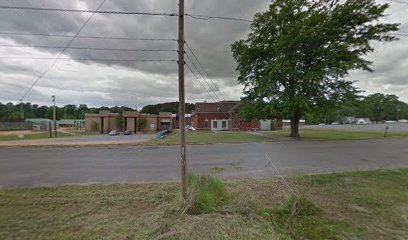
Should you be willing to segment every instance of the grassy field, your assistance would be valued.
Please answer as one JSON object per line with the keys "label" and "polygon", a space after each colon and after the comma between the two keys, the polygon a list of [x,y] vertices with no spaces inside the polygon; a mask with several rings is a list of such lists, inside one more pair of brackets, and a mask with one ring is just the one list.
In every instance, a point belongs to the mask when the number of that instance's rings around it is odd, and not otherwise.
{"label": "grassy field", "polygon": [[[219,132],[213,133],[215,132],[187,132],[187,143],[195,145],[200,144],[206,144],[229,143],[241,143],[254,142],[258,142],[273,141],[266,136],[258,136],[243,132]],[[173,133],[168,135],[165,139],[156,139],[143,143],[149,145],[172,145],[179,144],[179,133]]]}
{"label": "grassy field", "polygon": [[[50,138],[49,136],[49,132],[41,132],[37,133],[24,135],[24,138],[19,138],[18,136],[19,134],[8,136],[0,136],[0,141],[4,141],[23,140],[30,140],[41,139],[45,139]],[[63,137],[67,137],[72,136],[71,134],[60,132],[59,131],[57,136],[62,138]]]}
{"label": "grassy field", "polygon": [[[408,239],[408,169],[401,169],[312,176],[291,177],[287,180],[299,197],[294,201],[284,184],[278,179],[237,179],[228,181],[225,185],[220,181],[212,178],[196,179],[189,181],[190,190],[194,184],[201,184],[199,189],[193,197],[207,204],[200,208],[206,214],[197,212],[182,214],[178,198],[179,192],[177,183],[168,183],[137,185],[116,185],[68,186],[52,188],[12,189],[0,189],[0,239],[378,239]],[[215,203],[214,195],[223,200]],[[216,208],[207,208],[211,204]]]}
{"label": "grassy field", "polygon": [[[353,131],[342,130],[324,129],[300,129],[301,139],[306,140],[354,140],[369,139],[384,138],[384,133],[382,132]],[[276,131],[266,131],[261,133],[267,134],[272,137],[288,137],[290,132],[289,128],[284,130]],[[402,132],[387,132],[386,138],[408,137],[408,133]]]}

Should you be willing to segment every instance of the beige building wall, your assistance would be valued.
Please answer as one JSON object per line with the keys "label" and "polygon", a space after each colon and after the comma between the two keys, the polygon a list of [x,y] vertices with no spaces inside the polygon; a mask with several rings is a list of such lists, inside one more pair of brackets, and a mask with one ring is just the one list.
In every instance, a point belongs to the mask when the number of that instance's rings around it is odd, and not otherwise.
{"label": "beige building wall", "polygon": [[[102,111],[98,114],[86,114],[85,117],[85,130],[89,132],[94,132],[93,126],[95,123],[98,124],[98,131],[102,131],[103,130],[104,133],[107,133],[112,130],[118,130],[122,127],[121,126],[117,126],[116,121],[118,114],[106,112],[107,111]],[[102,130],[102,125],[103,125],[103,129]]]}
{"label": "beige building wall", "polygon": [[86,116],[85,119],[85,131],[90,132],[96,132],[94,131],[96,130],[92,129],[95,123],[98,125],[97,133],[98,132],[100,131],[100,117],[94,116]]}
{"label": "beige building wall", "polygon": [[140,118],[146,119],[147,123],[146,127],[143,130],[143,132],[156,132],[158,128],[158,118],[154,116],[143,117],[143,116]]}

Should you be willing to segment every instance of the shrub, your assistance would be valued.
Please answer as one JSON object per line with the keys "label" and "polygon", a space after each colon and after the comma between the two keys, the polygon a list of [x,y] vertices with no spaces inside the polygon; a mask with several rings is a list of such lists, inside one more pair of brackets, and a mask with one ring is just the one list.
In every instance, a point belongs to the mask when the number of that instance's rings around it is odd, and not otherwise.
{"label": "shrub", "polygon": [[192,214],[211,213],[216,211],[220,207],[224,205],[229,201],[230,197],[223,182],[215,177],[211,176],[206,176],[196,175],[190,172],[187,177],[188,191],[188,213]]}

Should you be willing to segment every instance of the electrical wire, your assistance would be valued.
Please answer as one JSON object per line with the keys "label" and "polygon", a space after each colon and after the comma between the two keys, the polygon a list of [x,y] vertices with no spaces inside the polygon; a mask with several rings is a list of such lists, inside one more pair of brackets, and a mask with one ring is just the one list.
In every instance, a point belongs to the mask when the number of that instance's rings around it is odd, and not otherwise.
{"label": "electrical wire", "polygon": [[[78,36],[75,38],[82,39],[89,39],[118,40],[142,41],[177,41],[177,39],[169,38],[141,38],[121,37],[113,37],[93,36]],[[9,35],[14,36],[12,35],[19,36],[37,36],[52,37],[71,38],[75,36],[71,35],[54,34],[40,33],[29,33],[9,32],[0,32],[0,35]]]}
{"label": "electrical wire", "polygon": [[[214,82],[209,76],[205,69],[198,58],[198,57],[193,50],[189,45],[188,42],[185,42],[186,45],[188,49],[193,55],[196,61],[201,68],[202,70],[205,74],[207,78],[204,77],[201,73],[188,55],[187,53],[187,57],[189,58],[190,62],[192,62],[194,66],[200,74],[201,76],[207,84],[208,84],[207,80],[212,83],[215,88],[218,92],[221,97],[220,98],[220,99],[225,101],[226,99],[222,93]],[[240,126],[240,124],[237,119],[235,123],[238,126]],[[215,95],[215,92],[210,85],[210,89],[214,92]],[[221,106],[223,107],[224,106],[221,102]]]}
{"label": "electrical wire", "polygon": [[[72,43],[76,38],[82,31],[95,14],[96,13],[92,13],[82,25],[76,33],[70,40],[65,47],[59,54],[58,56],[54,61],[49,68],[42,72],[22,96],[20,101],[23,102],[24,98],[29,94],[34,87],[50,70],[57,64],[58,60],[66,50]],[[98,10],[104,5],[107,0],[102,0],[102,1],[99,5],[96,10]]]}
{"label": "electrical wire", "polygon": [[[106,51],[120,51],[139,52],[177,52],[177,50],[154,49],[134,49],[114,48],[105,48],[85,47],[67,47],[67,49],[82,50],[87,50]],[[58,46],[46,46],[32,45],[34,46],[26,45],[1,45],[0,43],[0,48],[34,48],[53,49],[62,49],[66,47]]]}
{"label": "electrical wire", "polygon": [[199,60],[197,55],[190,46],[186,40],[185,43],[187,47],[192,54],[195,59],[207,77],[209,79],[216,89],[224,99],[225,100],[224,96],[223,95],[218,87],[214,82],[209,76],[205,69]]}
{"label": "electrical wire", "polygon": [[[150,12],[128,11],[111,11],[89,10],[77,9],[55,8],[48,8],[34,7],[14,6],[10,6],[0,5],[0,9],[9,10],[13,10],[36,11],[58,12],[81,13],[105,14],[126,15],[137,15],[158,16],[162,16],[179,17],[178,13],[160,13]],[[201,20],[209,20],[213,19],[233,21],[238,21],[247,22],[251,23],[252,21],[248,19],[234,17],[218,16],[213,16],[199,15],[186,13],[185,16],[196,19]]]}
{"label": "electrical wire", "polygon": [[0,5],[0,9],[12,10],[39,11],[58,12],[62,12],[79,13],[83,13],[104,14],[109,14],[130,15],[139,15],[160,16],[178,16],[178,14],[174,13],[161,13],[145,12],[127,11],[129,12],[121,11],[109,11],[91,10],[72,9],[54,8],[48,8],[32,7],[12,6],[8,6]]}
{"label": "electrical wire", "polygon": [[177,60],[169,59],[113,59],[93,58],[65,58],[45,57],[9,57],[5,56],[7,57],[0,57],[0,59],[4,59],[27,60],[54,60],[58,59],[59,60],[63,60],[68,61],[66,60],[83,61],[111,61],[122,62],[120,61],[127,62],[177,62]]}
{"label": "electrical wire", "polygon": [[195,15],[187,13],[186,12],[185,16],[190,17],[195,19],[204,20],[209,20],[214,19],[223,20],[236,21],[240,21],[245,22],[252,23],[252,20],[241,18],[232,17],[218,16],[211,16],[199,15]]}
{"label": "electrical wire", "polygon": [[194,67],[198,73],[207,85],[212,92],[213,92],[217,99],[218,99],[218,95],[215,92],[212,87],[206,79],[201,72],[197,67],[188,54],[186,53],[187,58]]}
{"label": "electrical wire", "polygon": [[[190,71],[200,84],[206,91],[209,96],[217,105],[221,111],[227,119],[231,117],[224,111],[222,107],[225,106],[220,103],[220,100],[214,98],[210,93],[197,75],[192,69],[188,63],[185,63],[185,64]],[[235,125],[235,128],[240,129],[240,124],[238,120],[233,117],[232,118],[231,120],[233,120]],[[211,90],[215,97],[218,98],[218,97],[212,89]],[[189,57],[190,62],[194,65],[194,64]],[[203,79],[207,84],[208,86],[208,82],[203,78]],[[198,72],[201,74],[199,71]]]}

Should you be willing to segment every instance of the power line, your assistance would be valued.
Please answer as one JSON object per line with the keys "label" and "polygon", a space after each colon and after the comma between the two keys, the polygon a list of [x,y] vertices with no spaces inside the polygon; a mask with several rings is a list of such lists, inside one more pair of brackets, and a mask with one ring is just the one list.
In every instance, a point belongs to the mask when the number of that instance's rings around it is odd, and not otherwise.
{"label": "power line", "polygon": [[[8,6],[0,5],[0,9],[11,10],[39,11],[58,12],[81,13],[105,14],[126,15],[136,15],[159,16],[165,16],[176,17],[179,15],[175,13],[160,13],[150,12],[128,11],[110,11],[104,10],[106,11],[94,10],[75,9],[55,8],[48,8],[34,7],[12,6]],[[240,21],[252,23],[252,20],[242,18],[222,16],[214,16],[198,15],[186,13],[184,16],[190,17],[195,19],[204,20],[218,19],[219,20]]]}
{"label": "power line", "polygon": [[185,43],[187,47],[192,54],[195,59],[207,77],[209,79],[216,89],[224,99],[225,101],[225,99],[222,94],[218,87],[214,82],[209,76],[205,69],[199,60],[197,55],[190,46],[187,41]]}
{"label": "power line", "polygon": [[[22,96],[21,99],[21,103],[24,99],[30,92],[37,83],[54,67],[58,61],[58,60],[66,50],[72,43],[75,39],[80,34],[87,24],[93,17],[95,14],[96,13],[92,13],[82,25],[76,33],[70,40],[63,50],[60,52],[58,56],[54,61],[49,68],[42,72],[40,75],[32,84]],[[102,0],[102,1],[99,5],[96,10],[98,10],[105,4],[106,0]]]}
{"label": "power line", "polygon": [[[98,39],[117,40],[121,40],[142,41],[177,41],[177,39],[169,38],[142,38],[122,37],[114,37],[94,36],[78,36],[75,38],[82,39]],[[37,36],[52,37],[71,38],[75,36],[71,35],[54,34],[40,33],[29,33],[9,32],[0,32],[0,35],[4,35],[29,36]]]}
{"label": "power line", "polygon": [[[78,36],[75,38],[82,39],[101,39],[106,40],[104,39],[111,40],[121,40],[140,41],[177,41],[177,39],[169,38],[142,38],[122,37],[113,37],[93,36]],[[28,33],[8,32],[0,32],[0,35],[4,35],[29,36],[37,36],[52,37],[71,38],[75,36],[69,35],[52,34],[42,33]]]}
{"label": "power line", "polygon": [[209,88],[214,94],[218,99],[218,96],[213,89],[206,79],[201,72],[197,67],[188,54],[186,52],[186,55],[191,64],[192,64],[198,73],[205,82]]}
{"label": "power line", "polygon": [[184,15],[195,19],[204,20],[208,20],[215,19],[222,20],[239,21],[252,23],[252,20],[241,18],[232,17],[218,16],[212,16],[198,15],[188,14],[188,13]]}
{"label": "power line", "polygon": [[[210,89],[214,95],[217,99],[214,98],[210,93],[205,86],[201,81],[199,77],[194,72],[188,63],[185,63],[188,68],[190,71],[199,82],[201,85],[205,90],[211,99],[216,103],[218,107],[223,107],[223,104],[219,102],[218,97],[215,93],[210,86]],[[232,116],[231,120],[235,122],[233,122],[239,130],[240,123],[239,122],[239,121]],[[222,112],[226,118],[230,118],[229,117],[225,111],[220,108]],[[203,79],[207,84],[209,86],[207,81],[203,78]],[[188,58],[193,65],[194,65],[190,58]],[[197,68],[195,69],[201,74]]]}
{"label": "power line", "polygon": [[[106,51],[120,51],[139,52],[177,52],[177,50],[154,49],[133,49],[113,48],[105,48],[85,47],[67,47],[67,49],[82,50],[87,50]],[[63,49],[66,47],[58,46],[46,46],[32,45],[34,46],[26,45],[1,45],[0,43],[0,47],[5,48],[35,48],[54,49]]]}
{"label": "power line", "polygon": [[170,16],[174,17],[179,15],[178,14],[172,13],[158,13],[148,12],[126,11],[109,11],[91,10],[72,9],[52,8],[28,7],[14,6],[8,6],[0,5],[0,9],[17,10],[22,10],[39,11],[60,12],[81,13],[103,14],[108,14],[129,15],[139,15],[160,16]]}
{"label": "power line", "polygon": [[27,60],[56,60],[56,59],[60,60],[64,60],[87,61],[111,61],[122,62],[120,61],[127,62],[175,62],[178,60],[170,59],[113,59],[93,58],[68,58],[38,57],[0,57],[0,59],[13,59],[20,60],[18,59]]}

